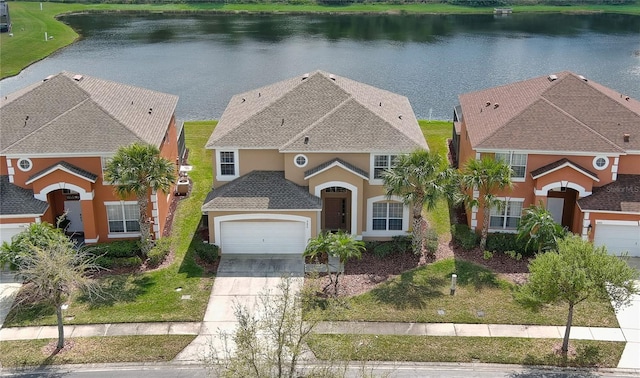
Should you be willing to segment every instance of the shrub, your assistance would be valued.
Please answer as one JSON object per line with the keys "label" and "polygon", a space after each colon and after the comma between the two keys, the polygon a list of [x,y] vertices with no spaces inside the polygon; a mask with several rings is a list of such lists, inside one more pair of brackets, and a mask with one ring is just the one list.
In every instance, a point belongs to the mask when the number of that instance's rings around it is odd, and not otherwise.
{"label": "shrub", "polygon": [[489,260],[493,257],[493,253],[490,251],[485,250],[483,253],[483,259],[485,260]]}
{"label": "shrub", "polygon": [[478,235],[474,232],[467,226],[463,224],[453,224],[451,227],[452,236],[455,242],[465,250],[470,250],[477,246],[479,241]]}
{"label": "shrub", "polygon": [[155,246],[147,253],[148,259],[148,264],[153,267],[160,265],[164,261],[166,257],[170,252],[172,242],[172,238],[166,237],[160,239],[156,241]]}
{"label": "shrub", "polygon": [[96,257],[95,264],[105,269],[110,269],[114,267],[114,259],[110,257],[102,256],[101,256],[97,258]]}
{"label": "shrub", "polygon": [[398,254],[405,253],[412,251],[412,247],[411,236],[406,236],[393,236],[391,241],[382,241],[368,242],[367,246],[367,250],[373,253],[376,257],[381,258],[394,254]]}
{"label": "shrub", "polygon": [[398,253],[402,253],[411,252],[412,250],[412,237],[409,235],[403,235],[401,236],[393,236],[391,242],[394,246],[396,252]]}
{"label": "shrub", "polygon": [[427,250],[430,255],[434,255],[437,251],[439,243],[437,232],[433,229],[428,229],[425,235],[425,245]]}
{"label": "shrub", "polygon": [[142,260],[139,256],[135,256],[133,257],[127,257],[117,258],[113,259],[113,267],[116,268],[129,268],[138,267],[142,264]]}
{"label": "shrub", "polygon": [[208,263],[213,263],[218,259],[219,255],[219,248],[217,245],[204,242],[196,245],[195,251],[197,256],[204,261]]}
{"label": "shrub", "polygon": [[504,253],[514,260],[519,261],[522,259],[522,254],[512,250],[510,251],[505,251]]}
{"label": "shrub", "polygon": [[393,244],[390,242],[380,242],[374,247],[373,252],[374,255],[379,258],[383,258],[392,254],[395,252],[395,248]]}
{"label": "shrub", "polygon": [[498,252],[505,253],[509,251],[515,251],[520,253],[523,255],[528,255],[534,253],[531,248],[527,248],[525,240],[518,240],[517,234],[507,233],[490,233],[487,238],[487,250],[494,252]]}
{"label": "shrub", "polygon": [[108,243],[100,244],[93,247],[94,251],[93,253],[97,255],[101,255],[112,258],[134,257],[140,255],[140,248],[137,240],[124,240]]}

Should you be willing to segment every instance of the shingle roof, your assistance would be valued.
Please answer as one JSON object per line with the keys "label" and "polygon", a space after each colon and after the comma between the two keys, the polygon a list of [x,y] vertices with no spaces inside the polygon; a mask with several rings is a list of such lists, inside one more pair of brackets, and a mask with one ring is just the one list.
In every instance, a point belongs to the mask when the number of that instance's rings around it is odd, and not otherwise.
{"label": "shingle roof", "polygon": [[307,187],[299,186],[284,178],[284,171],[253,171],[209,192],[202,207],[202,211],[229,210],[299,210],[303,209],[318,210],[322,208],[321,199],[310,194]]}
{"label": "shingle roof", "polygon": [[207,148],[231,147],[238,148],[276,148],[283,152],[362,152],[375,151],[409,152],[417,148],[428,148],[409,101],[406,97],[322,71],[315,71],[307,76],[297,77],[237,95],[232,98],[207,144]]}
{"label": "shingle roof", "polygon": [[22,188],[9,182],[9,177],[4,175],[0,177],[0,215],[9,215],[34,214],[41,215],[45,213],[49,206],[47,202],[34,198],[33,191]]}
{"label": "shingle roof", "polygon": [[346,168],[363,177],[367,178],[369,177],[369,173],[339,158],[335,158],[308,170],[304,174],[306,179],[311,176],[335,164],[340,164]]}
{"label": "shingle roof", "polygon": [[93,183],[95,182],[98,176],[97,175],[78,167],[65,161],[60,161],[32,175],[26,182],[28,184],[49,173],[54,170],[62,168],[62,169],[70,171],[72,173],[82,177]]}
{"label": "shingle roof", "polygon": [[597,174],[577,164],[566,158],[561,159],[556,161],[539,168],[531,172],[531,175],[534,179],[548,172],[552,171],[565,165],[569,165],[578,170],[596,179],[597,180],[598,178]]}
{"label": "shingle roof", "polygon": [[611,183],[598,188],[594,188],[591,195],[578,200],[578,204],[583,211],[588,210],[613,211],[632,212],[640,212],[640,175],[630,175],[622,174],[617,176],[617,180]]}
{"label": "shingle roof", "polygon": [[[562,72],[555,75],[556,79],[552,80],[544,76],[476,92],[467,93],[459,96],[470,141],[474,148],[494,150],[501,149],[592,152],[614,153],[632,150],[640,150],[640,102],[625,95],[569,72]],[[624,134],[630,134],[630,142],[624,142]]]}
{"label": "shingle roof", "polygon": [[159,146],[163,139],[177,104],[177,96],[91,77],[62,72],[43,81],[11,94],[0,100],[0,124],[2,135],[0,142],[0,153],[6,154],[89,153],[114,153],[120,146],[137,142],[141,142]]}

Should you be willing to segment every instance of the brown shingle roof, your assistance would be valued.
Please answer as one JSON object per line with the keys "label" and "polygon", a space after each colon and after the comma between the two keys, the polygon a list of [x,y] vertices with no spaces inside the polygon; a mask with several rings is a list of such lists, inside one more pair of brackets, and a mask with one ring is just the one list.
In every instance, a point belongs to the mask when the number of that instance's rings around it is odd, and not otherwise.
{"label": "brown shingle roof", "polygon": [[[305,78],[300,76],[234,96],[229,103],[207,144],[207,148],[231,147],[240,148],[276,148],[284,152],[353,152],[378,151],[409,152],[417,148],[428,148],[407,98],[381,89],[321,71],[315,71]],[[305,136],[309,136],[308,143],[304,144]]]}
{"label": "brown shingle roof", "polygon": [[617,176],[617,180],[609,184],[594,189],[591,195],[578,200],[578,204],[583,211],[590,210],[634,212],[639,212],[640,200],[640,175],[628,175],[622,174]]}
{"label": "brown shingle roof", "polygon": [[597,174],[577,164],[566,158],[562,158],[562,159],[546,165],[537,169],[532,171],[531,175],[534,179],[538,177],[554,170],[565,165],[570,165],[575,169],[581,171],[586,174],[599,181]]}
{"label": "brown shingle roof", "polygon": [[0,177],[0,215],[32,215],[34,214],[43,215],[49,207],[49,203],[34,198],[33,191],[20,187],[9,182],[9,176],[4,175]]}
{"label": "brown shingle roof", "polygon": [[[544,76],[481,91],[463,94],[459,96],[469,137],[474,148],[492,150],[503,149],[592,152],[613,153],[640,149],[640,102],[589,80],[585,80],[570,72],[556,73],[557,79],[551,80]],[[630,142],[623,142],[624,134],[630,134]]]}
{"label": "brown shingle roof", "polygon": [[159,147],[177,105],[177,96],[90,77],[63,72],[44,81],[8,95],[0,101],[0,124],[2,135],[0,139],[0,154],[114,153],[120,146],[136,142],[145,142]]}

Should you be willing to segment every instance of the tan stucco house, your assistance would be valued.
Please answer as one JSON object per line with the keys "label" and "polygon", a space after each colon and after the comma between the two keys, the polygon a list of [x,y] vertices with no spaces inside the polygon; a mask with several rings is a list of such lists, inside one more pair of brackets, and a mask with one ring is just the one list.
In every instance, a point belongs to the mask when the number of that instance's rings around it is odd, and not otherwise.
{"label": "tan stucco house", "polygon": [[[640,102],[624,94],[601,85],[583,76],[568,72],[560,72],[502,86],[460,95],[460,104],[454,111],[453,152],[455,163],[461,166],[470,159],[492,156],[510,163],[512,170],[514,189],[497,194],[507,202],[504,208],[491,210],[490,232],[515,232],[524,208],[541,201],[553,215],[555,220],[571,231],[608,248],[610,252],[616,254],[627,251],[634,256],[640,256]],[[481,207],[467,210],[468,224],[474,229],[481,227],[483,216]]]}
{"label": "tan stucco house", "polygon": [[[139,238],[138,208],[134,197],[123,200],[115,194],[112,186],[102,178],[105,164],[118,148],[135,142],[151,144],[159,148],[163,157],[175,162],[180,154],[174,113],[178,100],[177,96],[78,74],[63,72],[1,98],[0,103],[0,240],[10,242],[12,236],[20,232],[31,223],[44,221],[55,224],[56,219],[66,212],[69,222],[66,229],[68,233],[83,235],[86,243],[108,242],[125,238]],[[162,234],[173,193],[150,193],[149,217],[153,236],[157,238]]]}
{"label": "tan stucco house", "polygon": [[322,71],[317,71],[233,96],[205,147],[213,151],[214,183],[201,209],[208,216],[209,242],[219,245],[223,254],[243,253],[302,253],[309,239],[324,231],[344,230],[358,237],[375,239],[407,234],[409,227],[409,209],[396,198],[386,199],[380,174],[392,165],[396,155],[428,148],[410,104],[406,97]]}

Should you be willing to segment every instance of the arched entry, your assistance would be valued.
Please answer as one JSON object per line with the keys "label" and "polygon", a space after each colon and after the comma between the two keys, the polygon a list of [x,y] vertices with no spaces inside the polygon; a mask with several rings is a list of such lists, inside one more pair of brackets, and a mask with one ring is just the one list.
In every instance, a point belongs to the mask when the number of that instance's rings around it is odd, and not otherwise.
{"label": "arched entry", "polygon": [[321,198],[323,202],[323,208],[321,214],[320,224],[323,231],[335,231],[342,230],[348,233],[356,232],[357,228],[357,187],[346,182],[332,181],[316,186],[315,191],[315,195]]}

